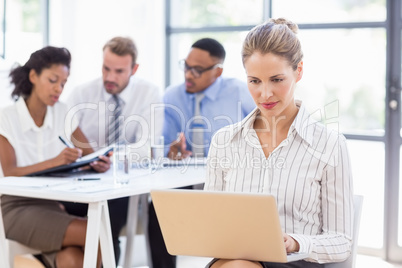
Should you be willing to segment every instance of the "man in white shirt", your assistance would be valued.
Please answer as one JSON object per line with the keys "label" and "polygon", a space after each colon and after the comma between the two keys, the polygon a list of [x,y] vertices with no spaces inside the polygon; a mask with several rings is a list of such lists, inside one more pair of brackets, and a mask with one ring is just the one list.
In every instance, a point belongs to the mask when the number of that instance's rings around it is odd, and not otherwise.
{"label": "man in white shirt", "polygon": [[163,110],[158,110],[153,122],[162,122],[158,124],[151,125],[151,115],[153,108],[150,104],[156,104],[161,102],[160,92],[154,84],[134,76],[139,66],[136,62],[137,56],[137,50],[133,41],[127,38],[115,37],[105,44],[103,51],[103,56],[102,77],[89,82],[77,87],[70,95],[68,102],[71,108],[70,113],[77,115],[80,123],[80,127],[86,136],[90,144],[95,151],[109,145],[108,136],[109,132],[108,128],[110,121],[113,117],[113,113],[115,109],[115,104],[113,96],[118,96],[122,107],[122,112],[121,114],[124,118],[124,127],[122,127],[120,135],[120,142],[127,143],[134,143],[144,139],[148,138],[149,133],[161,134],[163,121]]}
{"label": "man in white shirt", "polygon": [[[160,94],[158,88],[151,83],[134,76],[139,66],[137,62],[137,49],[131,38],[116,37],[108,41],[103,48],[103,56],[102,77],[87,83],[78,87],[72,92],[68,101],[71,113],[78,118],[80,128],[86,136],[90,146],[96,150],[115,143],[143,144],[140,150],[147,154],[146,143],[151,134],[157,136],[161,135],[163,123],[163,110],[153,109],[153,105],[161,102]],[[127,214],[128,198],[109,200],[109,207],[115,255],[117,264],[120,255],[119,234],[126,222]],[[86,216],[86,207],[75,204],[66,205],[68,212]],[[114,118],[120,118],[118,125],[113,123]]]}

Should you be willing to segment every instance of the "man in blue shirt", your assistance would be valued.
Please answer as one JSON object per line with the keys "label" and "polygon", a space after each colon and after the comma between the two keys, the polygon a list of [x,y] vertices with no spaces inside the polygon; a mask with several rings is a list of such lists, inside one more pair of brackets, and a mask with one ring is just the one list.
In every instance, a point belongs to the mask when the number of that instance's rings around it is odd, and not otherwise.
{"label": "man in blue shirt", "polygon": [[[163,133],[166,146],[166,153],[169,158],[176,159],[181,159],[191,156],[207,156],[210,142],[214,133],[223,127],[240,121],[255,108],[255,104],[244,82],[234,78],[226,78],[221,76],[226,53],[222,45],[216,40],[209,38],[203,38],[193,44],[186,58],[180,62],[185,78],[185,82],[178,85],[168,87],[163,99],[165,106],[165,113]],[[152,202],[149,211],[149,236],[153,267],[162,268],[176,268],[176,257],[168,254],[160,230]]]}
{"label": "man in blue shirt", "polygon": [[[202,156],[207,156],[210,142],[212,136],[216,131],[225,126],[240,121],[255,108],[255,104],[248,91],[246,84],[238,79],[222,77],[224,59],[226,54],[222,45],[216,40],[209,38],[204,38],[195,42],[192,46],[186,59],[179,61],[185,76],[185,82],[178,85],[168,87],[164,96],[165,114],[163,134],[167,147],[169,158],[178,159],[184,158],[190,155],[194,155],[194,145],[196,145],[193,135],[196,131],[194,128],[196,120],[196,116],[200,116],[200,121],[203,133],[202,144]],[[195,115],[196,96],[200,94],[204,95],[200,103],[199,115]]]}

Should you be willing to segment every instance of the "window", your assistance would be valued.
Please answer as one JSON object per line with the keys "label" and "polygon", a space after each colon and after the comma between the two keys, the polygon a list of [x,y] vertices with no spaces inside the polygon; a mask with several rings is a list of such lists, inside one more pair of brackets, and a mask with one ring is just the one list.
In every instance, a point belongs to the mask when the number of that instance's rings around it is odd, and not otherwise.
{"label": "window", "polygon": [[304,56],[304,75],[298,87],[296,95],[305,102],[310,109],[315,110],[335,101],[339,103],[339,130],[344,133],[364,134],[380,136],[384,135],[385,119],[385,109],[384,105],[385,93],[386,33],[385,29],[370,28],[342,29],[300,29],[299,34],[303,48]]}
{"label": "window", "polygon": [[47,10],[43,0],[4,0],[0,2],[0,16],[4,16],[3,26],[0,45],[0,54],[2,50],[2,58],[0,64],[0,86],[2,89],[0,92],[0,107],[11,104],[12,100],[10,95],[12,89],[9,84],[8,75],[11,67],[15,64],[24,64],[27,60],[32,52],[44,46],[47,39]]}
{"label": "window", "polygon": [[42,8],[42,0],[4,0],[6,3],[6,16],[7,20],[6,27],[6,38],[5,47],[6,53],[5,58],[19,63],[24,64],[32,52],[43,47],[46,30],[45,20],[41,20],[47,17]]}
{"label": "window", "polygon": [[259,23],[261,21],[263,14],[263,1],[259,0],[250,0],[246,1],[238,0],[233,0],[229,1],[225,0],[170,0],[171,12],[171,16],[170,27],[176,27],[188,28],[203,27],[230,26],[251,25]]}

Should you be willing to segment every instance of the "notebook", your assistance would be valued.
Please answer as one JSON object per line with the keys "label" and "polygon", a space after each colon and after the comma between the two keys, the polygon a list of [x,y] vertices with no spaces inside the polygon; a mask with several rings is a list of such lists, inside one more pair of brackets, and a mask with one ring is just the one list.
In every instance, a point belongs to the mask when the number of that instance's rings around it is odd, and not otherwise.
{"label": "notebook", "polygon": [[268,262],[277,262],[282,263],[304,259],[308,257],[307,253],[297,253],[287,254],[285,247],[277,209],[276,202],[273,196],[264,194],[233,193],[225,192],[214,192],[198,190],[189,190],[174,189],[170,190],[151,190],[151,195],[164,240],[168,251],[172,255],[181,255],[233,259],[243,259]]}
{"label": "notebook", "polygon": [[100,160],[99,155],[107,155],[113,150],[113,146],[109,146],[101,149],[97,151],[85,156],[78,159],[74,162],[70,164],[63,165],[32,173],[25,175],[28,176],[53,176],[62,177],[74,175],[79,175],[77,174],[83,175],[83,173],[87,173],[88,171],[79,169],[88,165],[92,162]]}

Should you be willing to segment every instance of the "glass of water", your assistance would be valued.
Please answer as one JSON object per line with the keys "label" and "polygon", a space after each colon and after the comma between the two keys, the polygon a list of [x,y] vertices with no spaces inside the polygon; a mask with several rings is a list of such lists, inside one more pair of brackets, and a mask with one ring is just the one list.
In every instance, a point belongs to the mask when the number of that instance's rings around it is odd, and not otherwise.
{"label": "glass of water", "polygon": [[153,142],[151,139],[150,154],[150,163],[151,171],[153,170],[157,170],[163,166],[164,154],[164,137],[162,136],[158,136]]}
{"label": "glass of water", "polygon": [[114,183],[119,185],[124,184],[128,184],[130,176],[132,175],[130,171],[130,156],[129,151],[130,153],[129,146],[126,144],[115,144],[113,150],[114,148],[113,155],[113,169]]}

